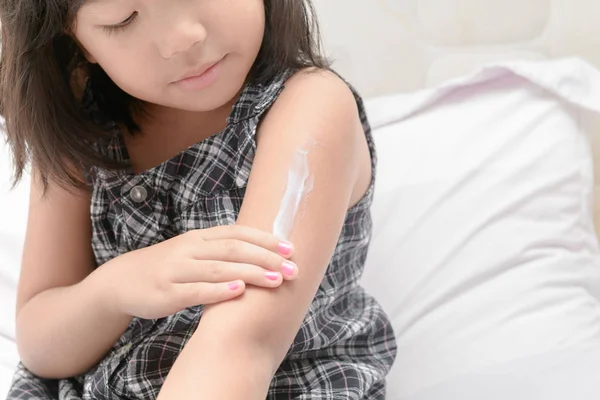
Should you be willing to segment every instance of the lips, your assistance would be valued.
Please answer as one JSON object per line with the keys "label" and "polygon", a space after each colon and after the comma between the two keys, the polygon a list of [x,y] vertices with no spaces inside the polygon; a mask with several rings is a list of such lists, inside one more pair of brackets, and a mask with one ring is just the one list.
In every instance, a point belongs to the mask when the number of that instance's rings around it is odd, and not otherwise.
{"label": "lips", "polygon": [[204,64],[188,72],[176,81],[172,82],[176,87],[184,90],[197,92],[206,89],[214,84],[220,78],[222,64],[225,57],[224,57],[218,61]]}
{"label": "lips", "polygon": [[180,78],[173,82],[179,82],[200,77],[207,73],[208,72],[217,65],[220,61],[221,60],[218,61],[204,64],[199,67],[192,70],[184,75]]}

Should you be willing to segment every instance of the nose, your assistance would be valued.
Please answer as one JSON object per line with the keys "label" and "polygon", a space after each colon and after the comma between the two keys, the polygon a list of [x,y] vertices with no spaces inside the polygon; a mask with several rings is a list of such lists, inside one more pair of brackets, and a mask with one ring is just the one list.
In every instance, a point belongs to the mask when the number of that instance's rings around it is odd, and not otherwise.
{"label": "nose", "polygon": [[187,52],[192,47],[203,42],[206,38],[207,34],[205,27],[201,23],[187,19],[181,19],[172,23],[167,23],[159,40],[158,46],[160,55],[165,59],[170,59],[178,54]]}

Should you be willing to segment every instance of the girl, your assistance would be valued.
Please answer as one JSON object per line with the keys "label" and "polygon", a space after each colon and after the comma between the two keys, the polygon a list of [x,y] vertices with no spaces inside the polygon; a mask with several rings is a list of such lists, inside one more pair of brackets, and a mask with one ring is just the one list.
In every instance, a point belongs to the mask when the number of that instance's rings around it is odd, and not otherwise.
{"label": "girl", "polygon": [[395,341],[389,322],[380,306],[358,286],[371,234],[369,208],[372,199],[375,157],[370,130],[360,97],[328,68],[319,51],[308,0],[4,0],[0,2],[2,27],[1,106],[9,141],[14,152],[17,180],[29,161],[33,168],[31,204],[18,298],[17,339],[22,360],[8,398],[13,399],[374,399],[385,398],[385,377],[395,357]]}

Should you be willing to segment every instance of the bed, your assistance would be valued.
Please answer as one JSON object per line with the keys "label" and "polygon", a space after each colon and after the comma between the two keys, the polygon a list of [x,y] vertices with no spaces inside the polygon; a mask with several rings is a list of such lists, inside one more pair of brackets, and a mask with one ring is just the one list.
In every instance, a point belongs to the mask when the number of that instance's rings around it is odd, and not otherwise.
{"label": "bed", "polygon": [[[500,165],[479,163],[479,177],[492,182],[500,169],[506,174],[487,190],[506,184],[506,189],[494,192],[497,199],[523,182],[533,182],[553,169],[557,180],[561,169],[546,162],[549,158],[560,159],[561,154],[549,150],[534,161],[520,163],[523,173],[512,171],[519,149],[530,155],[554,139],[563,143],[563,150],[581,139],[578,152],[562,158],[562,165],[580,168],[586,175],[568,195],[565,183],[561,196],[584,196],[571,203],[580,209],[578,232],[588,240],[564,252],[566,238],[576,231],[555,229],[552,244],[542,249],[535,247],[543,241],[527,230],[537,224],[548,236],[553,228],[541,227],[541,219],[568,219],[556,202],[559,190],[535,193],[536,220],[527,226],[518,211],[501,213],[502,219],[470,231],[465,224],[482,222],[485,212],[496,212],[504,206],[484,211],[475,199],[483,198],[483,182],[459,186],[473,177],[458,171],[461,158],[484,154],[496,131],[476,130],[464,122],[473,113],[497,113],[481,120],[484,126],[498,125],[505,135],[525,135],[511,124],[512,116],[497,117],[501,112],[499,97],[515,95],[513,113],[537,107],[538,101],[556,102],[551,114],[561,114],[566,99],[594,99],[590,107],[598,109],[597,72],[581,73],[582,69],[600,67],[600,3],[593,0],[501,0],[316,0],[326,47],[338,70],[365,95],[380,153],[379,179],[374,209],[375,233],[363,284],[379,298],[393,320],[399,347],[398,358],[389,378],[389,399],[592,399],[600,395],[600,356],[598,272],[600,265],[594,227],[600,228],[600,160],[600,125],[597,112],[573,111],[564,121],[544,122],[535,137],[538,143],[523,144]],[[510,244],[509,236],[549,254],[532,261],[519,258],[531,250]],[[416,103],[452,92],[446,103],[426,110]],[[527,83],[504,76],[494,65],[502,65],[512,72],[519,70],[531,79]],[[535,90],[563,92],[559,99],[550,99]],[[569,294],[549,288],[570,281]],[[577,306],[558,311],[563,304],[582,300]],[[539,87],[527,86],[539,77],[547,81]],[[532,116],[527,126],[530,131],[541,118]],[[461,244],[448,245],[456,236],[464,234]],[[459,196],[442,186],[462,189]],[[459,199],[469,203],[470,211],[460,205]],[[562,330],[574,315],[572,328]],[[429,195],[432,206],[421,205]],[[489,104],[489,112],[477,103]],[[493,82],[505,88],[496,90]]]}
{"label": "bed", "polygon": [[[600,133],[598,117],[600,93],[597,69],[600,65],[600,2],[593,0],[315,0],[326,48],[335,68],[364,95],[380,151],[380,167],[374,211],[375,232],[363,283],[379,299],[392,319],[399,343],[398,359],[388,379],[390,399],[417,400],[458,399],[596,399],[600,393],[600,256],[594,226],[600,227],[600,160],[600,142],[594,140]],[[6,392],[17,357],[14,341],[14,299],[26,217],[27,181],[10,192],[8,152],[1,147],[0,170],[0,398]],[[540,175],[563,183],[536,193],[535,215],[530,224],[548,223],[524,237],[527,228],[517,211],[481,228],[459,230],[485,212],[480,206],[484,185],[473,178],[476,169],[482,182],[496,182],[486,190],[497,198]],[[511,150],[501,160],[482,157],[478,166],[454,161],[471,160],[465,151],[478,137],[471,154],[491,154],[503,137],[509,131],[515,139],[525,131],[510,117],[496,112],[501,101],[521,111],[523,120],[536,124],[533,130],[544,145],[520,142],[520,152],[540,150],[539,159]],[[468,110],[480,117],[479,123],[496,128],[484,134],[464,122]],[[544,252],[534,246],[535,260],[521,258],[527,252],[516,245],[526,239],[537,245],[543,242]],[[565,172],[549,159],[573,163],[573,175],[555,175]],[[461,235],[467,238],[441,255],[445,245]],[[451,198],[443,184],[455,189],[461,178],[461,190]],[[490,256],[513,254],[500,264]],[[544,119],[532,114],[543,105]],[[553,239],[538,240],[542,231]],[[416,243],[423,235],[428,243]],[[560,237],[571,239],[567,246]]]}

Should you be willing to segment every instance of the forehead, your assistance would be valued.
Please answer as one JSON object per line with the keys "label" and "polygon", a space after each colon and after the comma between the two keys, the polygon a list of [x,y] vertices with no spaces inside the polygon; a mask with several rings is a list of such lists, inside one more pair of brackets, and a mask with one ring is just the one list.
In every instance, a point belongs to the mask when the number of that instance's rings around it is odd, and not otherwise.
{"label": "forehead", "polygon": [[126,0],[79,0],[79,2],[82,7],[85,6],[95,5],[110,4],[123,3],[128,1]]}
{"label": "forehead", "polygon": [[79,0],[77,2],[80,9],[87,8],[118,6],[119,5],[124,6],[129,5],[133,2],[130,0]]}

